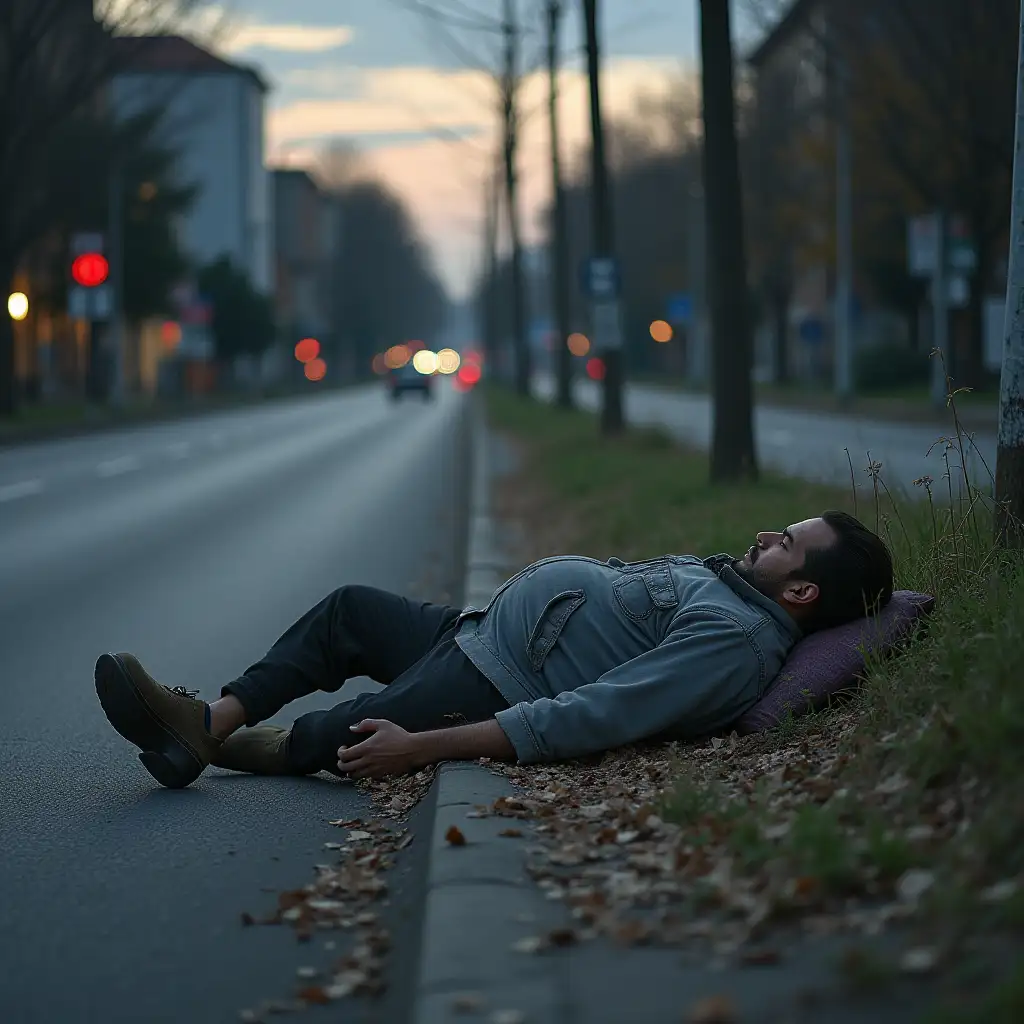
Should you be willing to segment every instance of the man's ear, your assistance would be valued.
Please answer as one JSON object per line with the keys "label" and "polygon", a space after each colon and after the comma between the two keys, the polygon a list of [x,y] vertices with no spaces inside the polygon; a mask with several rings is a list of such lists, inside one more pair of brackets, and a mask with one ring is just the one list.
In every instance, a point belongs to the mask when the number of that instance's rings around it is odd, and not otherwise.
{"label": "man's ear", "polygon": [[819,588],[817,584],[808,581],[792,580],[785,584],[781,596],[785,602],[800,606],[806,606],[814,602],[819,597]]}

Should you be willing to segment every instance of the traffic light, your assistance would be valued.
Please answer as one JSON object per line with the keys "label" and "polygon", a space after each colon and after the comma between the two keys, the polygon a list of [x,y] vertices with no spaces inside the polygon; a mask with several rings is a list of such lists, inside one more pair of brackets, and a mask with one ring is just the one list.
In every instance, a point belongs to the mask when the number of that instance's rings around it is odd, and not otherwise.
{"label": "traffic light", "polygon": [[107,279],[109,275],[109,262],[101,252],[86,252],[77,256],[73,261],[71,271],[72,277],[77,285],[87,288],[93,288],[102,285]]}
{"label": "traffic light", "polygon": [[70,251],[71,260],[70,275],[73,283],[68,290],[68,309],[70,317],[92,321],[106,321],[112,314],[113,297],[109,283],[110,267],[108,259],[104,252],[105,240],[101,233],[85,232],[72,235]]}

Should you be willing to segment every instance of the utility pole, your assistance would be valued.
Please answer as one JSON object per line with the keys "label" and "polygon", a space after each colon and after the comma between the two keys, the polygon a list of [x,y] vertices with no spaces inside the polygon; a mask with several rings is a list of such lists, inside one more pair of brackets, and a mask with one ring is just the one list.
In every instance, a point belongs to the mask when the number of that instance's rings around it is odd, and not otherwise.
{"label": "utility pole", "polygon": [[853,287],[851,152],[849,109],[849,83],[841,42],[837,40],[836,73],[837,106],[836,139],[836,285],[834,317],[834,384],[837,397],[842,402],[849,400],[853,392],[852,365],[853,346],[852,327],[852,303]]}
{"label": "utility pole", "polygon": [[483,339],[487,366],[492,368],[489,372],[497,376],[504,368],[504,360],[499,318],[499,236],[500,228],[502,160],[500,151],[494,167],[485,178],[484,257],[484,310]]}
{"label": "utility pole", "polygon": [[932,278],[933,347],[942,357],[933,357],[931,371],[931,400],[936,409],[946,408],[948,391],[947,377],[951,369],[951,358],[949,342],[949,283],[947,271],[948,254],[947,243],[948,219],[944,208],[934,213],[935,247],[935,265]]}
{"label": "utility pole", "polygon": [[502,82],[502,105],[503,109],[505,186],[511,253],[512,302],[515,357],[515,389],[519,395],[529,396],[532,375],[531,354],[527,334],[520,222],[519,218],[516,161],[517,152],[518,30],[514,0],[504,0],[503,28],[505,64]]}
{"label": "utility pole", "polygon": [[562,181],[559,146],[558,98],[559,30],[563,11],[562,0],[548,0],[547,12],[549,93],[548,97],[552,182],[552,233],[551,260],[552,308],[556,334],[557,404],[565,409],[573,407],[572,384],[572,354],[566,345],[570,330],[567,211]]}
{"label": "utility pole", "polygon": [[703,384],[707,383],[707,328],[706,265],[705,203],[703,189],[700,184],[692,184],[688,194],[690,208],[688,222],[688,275],[692,309],[687,338],[687,376],[691,383]]}
{"label": "utility pole", "polygon": [[108,280],[111,293],[111,309],[108,333],[108,342],[112,362],[113,380],[109,382],[111,398],[114,405],[122,404],[125,396],[124,337],[123,331],[124,313],[123,206],[123,173],[120,154],[114,153],[109,179],[108,242]]}
{"label": "utility pole", "polygon": [[617,272],[615,268],[612,215],[601,116],[599,84],[600,60],[597,20],[597,0],[583,0],[589,89],[592,142],[591,159],[591,187],[593,254],[592,267],[602,264],[602,275],[610,282],[606,294],[596,295],[592,268],[591,293],[592,332],[596,352],[604,363],[603,398],[600,421],[602,433],[609,435],[621,432],[624,427],[623,402],[623,342],[617,293]]}
{"label": "utility pole", "polygon": [[1024,401],[1024,152],[1024,11],[1022,9],[1019,40],[1015,143],[1012,185],[1011,225],[1001,378],[995,490],[996,507],[995,524],[997,540],[1006,547],[1024,548]]}

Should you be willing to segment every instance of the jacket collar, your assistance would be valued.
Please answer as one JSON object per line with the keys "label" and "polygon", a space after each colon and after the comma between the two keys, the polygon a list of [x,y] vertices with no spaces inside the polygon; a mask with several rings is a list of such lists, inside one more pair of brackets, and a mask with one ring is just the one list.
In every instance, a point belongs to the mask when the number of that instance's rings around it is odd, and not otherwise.
{"label": "jacket collar", "polygon": [[703,560],[705,566],[713,572],[745,601],[762,609],[790,636],[794,643],[800,640],[805,635],[795,620],[784,610],[780,604],[764,595],[740,576],[733,567],[736,558],[729,554],[718,554]]}

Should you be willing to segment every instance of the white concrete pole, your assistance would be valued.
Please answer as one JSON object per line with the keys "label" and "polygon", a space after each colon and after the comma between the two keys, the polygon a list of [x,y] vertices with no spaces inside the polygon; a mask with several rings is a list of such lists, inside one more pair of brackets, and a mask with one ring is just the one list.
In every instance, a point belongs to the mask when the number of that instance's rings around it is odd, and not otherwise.
{"label": "white concrete pole", "polygon": [[1022,8],[1020,29],[1010,238],[1001,379],[996,471],[996,536],[1007,546],[1024,547],[1024,532],[1019,528],[1024,519],[1024,152],[1024,8]]}

